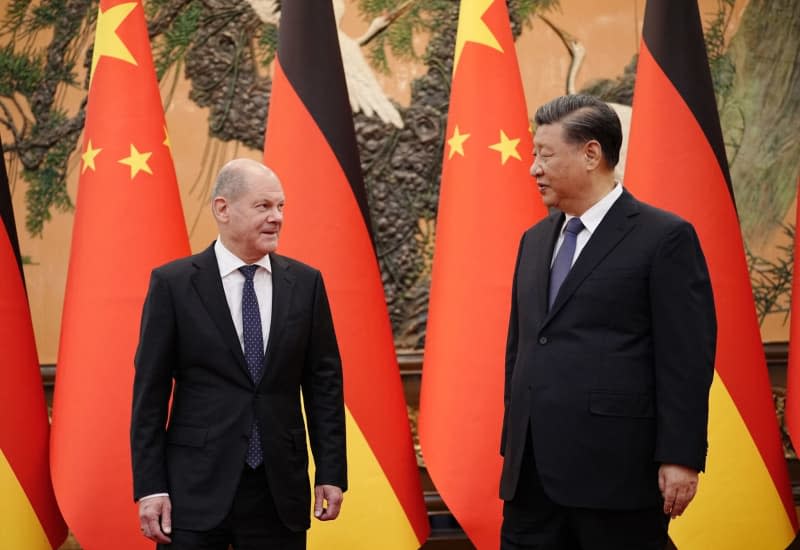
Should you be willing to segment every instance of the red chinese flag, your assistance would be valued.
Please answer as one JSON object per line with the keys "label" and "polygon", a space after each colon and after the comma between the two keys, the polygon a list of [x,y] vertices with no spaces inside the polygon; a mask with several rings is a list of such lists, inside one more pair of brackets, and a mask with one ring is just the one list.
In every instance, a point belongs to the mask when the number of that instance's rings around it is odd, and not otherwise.
{"label": "red chinese flag", "polygon": [[715,373],[710,396],[709,447],[706,474],[701,476],[698,494],[684,516],[670,523],[670,534],[678,548],[783,549],[792,541],[796,530],[796,519],[762,346],[708,64],[697,3],[693,0],[648,0],[646,10],[634,97],[632,125],[625,184],[638,198],[687,218],[697,230],[709,267],[715,297],[718,332]]}
{"label": "red chinese flag", "polygon": [[140,2],[101,1],[98,13],[74,227],[64,306],[54,402],[51,465],[57,499],[67,521],[84,550],[151,548],[153,543],[141,536],[133,495],[129,440],[134,354],[138,336],[141,311],[151,269],[190,251],[142,6]]}
{"label": "red chinese flag", "polygon": [[427,538],[429,528],[410,433],[406,409],[378,265],[370,233],[369,217],[331,1],[295,0],[282,3],[278,48],[265,141],[265,163],[277,173],[286,193],[286,221],[278,251],[320,268],[325,280],[343,363],[347,429],[349,486],[340,517],[334,522],[313,522],[309,537],[309,548],[386,549],[418,548]]}
{"label": "red chinese flag", "polygon": [[0,539],[5,547],[32,550],[57,549],[67,536],[66,526],[57,507],[50,478],[48,445],[49,441],[49,425],[31,319],[27,298],[8,181],[0,142],[0,275],[0,349],[3,355],[0,364]]}
{"label": "red chinese flag", "polygon": [[530,173],[532,141],[519,69],[505,0],[462,0],[460,10],[438,212],[421,394],[420,439],[429,474],[443,499],[477,549],[498,549],[502,507],[498,494],[501,459],[499,452],[503,412],[504,357],[516,252],[522,232],[546,214]]}

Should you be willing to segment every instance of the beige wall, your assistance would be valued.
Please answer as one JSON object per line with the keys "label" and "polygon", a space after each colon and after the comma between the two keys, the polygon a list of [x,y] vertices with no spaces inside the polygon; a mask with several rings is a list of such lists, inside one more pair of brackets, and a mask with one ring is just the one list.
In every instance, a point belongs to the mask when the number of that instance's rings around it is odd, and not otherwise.
{"label": "beige wall", "polygon": [[[188,85],[180,76],[167,105],[166,116],[193,251],[203,249],[216,234],[208,209],[206,194],[214,173],[222,163],[236,156],[260,158],[261,153],[236,144],[221,142],[207,138],[207,112],[188,99]],[[72,228],[72,214],[55,213],[45,227],[43,238],[32,238],[24,228],[24,199],[26,183],[15,176],[18,165],[11,163],[13,201],[23,254],[31,257],[34,263],[25,267],[40,362],[55,363],[57,359],[59,331]],[[548,15],[555,24],[579,39],[586,47],[587,55],[577,78],[577,88],[594,78],[618,76],[638,47],[645,0],[561,0],[561,9]],[[542,102],[565,92],[565,80],[570,61],[568,52],[553,30],[536,18],[516,43],[530,113]],[[410,100],[410,84],[427,70],[422,63],[399,63],[393,60],[391,76],[377,75],[386,92],[399,103],[407,105]],[[360,20],[351,0],[343,25],[344,31],[354,37],[364,32],[370,22]],[[76,199],[79,156],[73,155],[68,186],[70,197]],[[714,13],[717,6],[716,0],[701,0],[700,5],[703,15]],[[781,325],[769,329],[768,339],[785,339],[785,327]],[[66,103],[74,108],[82,90],[66,91]],[[165,76],[162,82],[163,96],[169,94],[175,74]],[[418,53],[424,52],[428,37],[418,36],[415,43]],[[746,0],[739,0],[731,30],[734,30]],[[5,129],[0,127],[0,134],[5,144],[11,140]],[[0,13],[5,14],[8,0],[0,0]]]}

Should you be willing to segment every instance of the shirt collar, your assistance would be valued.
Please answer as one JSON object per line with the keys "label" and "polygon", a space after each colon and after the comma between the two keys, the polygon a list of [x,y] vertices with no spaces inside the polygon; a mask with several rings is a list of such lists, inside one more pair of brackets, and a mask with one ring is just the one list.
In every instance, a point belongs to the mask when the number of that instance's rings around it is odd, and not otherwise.
{"label": "shirt collar", "polygon": [[[616,201],[622,194],[623,190],[622,185],[617,181],[613,189],[580,216],[581,221],[590,235],[593,234],[607,213]],[[567,215],[562,226],[562,233],[568,221],[575,216]]]}
{"label": "shirt collar", "polygon": [[[216,256],[221,278],[225,277],[236,271],[241,267],[247,264],[226,247],[218,236],[214,246],[214,251]],[[268,254],[253,263],[264,268],[271,274],[271,262]]]}

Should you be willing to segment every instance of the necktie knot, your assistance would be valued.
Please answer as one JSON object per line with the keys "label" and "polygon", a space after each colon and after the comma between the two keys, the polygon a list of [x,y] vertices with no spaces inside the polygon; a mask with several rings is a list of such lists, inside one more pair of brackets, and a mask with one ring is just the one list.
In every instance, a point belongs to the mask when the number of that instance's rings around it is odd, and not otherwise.
{"label": "necktie knot", "polygon": [[566,232],[576,235],[584,229],[584,225],[579,217],[572,217],[567,223],[565,228],[565,232]]}
{"label": "necktie knot", "polygon": [[239,270],[244,276],[246,280],[253,280],[256,271],[259,266],[254,264],[252,265],[248,265],[240,267]]}

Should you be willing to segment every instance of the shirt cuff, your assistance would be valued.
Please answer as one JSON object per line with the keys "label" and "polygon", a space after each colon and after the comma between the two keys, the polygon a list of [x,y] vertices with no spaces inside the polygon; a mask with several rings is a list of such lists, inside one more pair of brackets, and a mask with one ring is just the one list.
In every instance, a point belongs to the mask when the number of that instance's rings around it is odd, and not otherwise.
{"label": "shirt cuff", "polygon": [[154,493],[156,494],[152,494],[141,497],[138,502],[141,502],[145,500],[150,499],[157,497],[166,496],[168,497],[170,495],[167,493]]}

